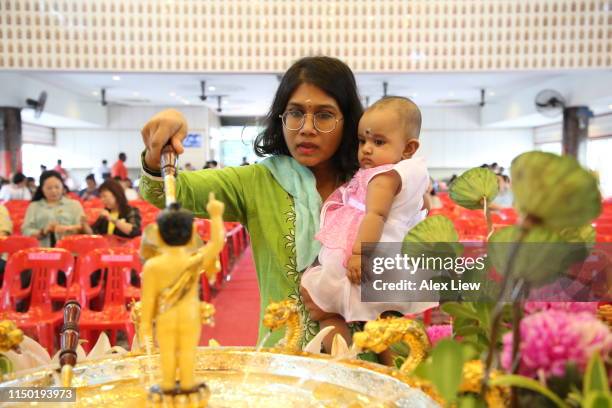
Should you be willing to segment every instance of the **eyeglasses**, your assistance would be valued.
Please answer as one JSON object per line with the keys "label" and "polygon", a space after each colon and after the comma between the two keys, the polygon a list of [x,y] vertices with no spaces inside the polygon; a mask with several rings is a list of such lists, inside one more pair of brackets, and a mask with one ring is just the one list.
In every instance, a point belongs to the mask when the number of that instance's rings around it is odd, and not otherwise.
{"label": "eyeglasses", "polygon": [[326,133],[332,132],[337,126],[338,122],[344,118],[337,119],[332,113],[326,112],[318,112],[314,114],[300,112],[302,111],[292,110],[279,115],[285,128],[289,130],[296,131],[302,129],[305,123],[305,117],[308,115],[313,115],[314,126],[319,132]]}

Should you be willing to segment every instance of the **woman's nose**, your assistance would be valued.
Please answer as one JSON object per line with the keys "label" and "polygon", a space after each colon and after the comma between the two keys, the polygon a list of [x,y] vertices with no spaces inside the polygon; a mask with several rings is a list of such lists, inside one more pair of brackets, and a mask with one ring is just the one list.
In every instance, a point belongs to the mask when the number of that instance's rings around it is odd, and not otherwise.
{"label": "woman's nose", "polygon": [[315,131],[314,122],[314,115],[310,114],[306,114],[304,117],[304,123],[301,129],[301,133],[305,134],[312,133]]}

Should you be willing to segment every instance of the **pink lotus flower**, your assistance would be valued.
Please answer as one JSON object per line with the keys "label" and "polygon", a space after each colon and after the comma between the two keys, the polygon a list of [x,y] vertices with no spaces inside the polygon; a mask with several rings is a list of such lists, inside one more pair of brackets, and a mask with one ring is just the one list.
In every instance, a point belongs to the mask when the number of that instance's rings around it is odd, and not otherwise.
{"label": "pink lotus flower", "polygon": [[433,348],[441,339],[448,338],[452,336],[452,325],[433,325],[426,328],[426,331]]}
{"label": "pink lotus flower", "polygon": [[551,310],[558,310],[576,313],[581,312],[589,312],[594,315],[597,313],[598,303],[596,302],[544,302],[530,301],[525,303],[524,309],[527,314],[532,314],[540,311]]}
{"label": "pink lotus flower", "polygon": [[[600,352],[604,357],[612,351],[612,333],[607,326],[593,315],[587,312],[573,313],[557,310],[548,310],[530,315],[522,319],[520,327],[521,341],[520,346],[521,360],[519,374],[535,378],[540,371],[545,377],[554,376],[563,376],[567,362],[574,362],[582,373],[585,370],[588,360],[594,352]],[[502,364],[506,370],[510,370],[512,362],[512,332],[505,334],[503,341]]]}

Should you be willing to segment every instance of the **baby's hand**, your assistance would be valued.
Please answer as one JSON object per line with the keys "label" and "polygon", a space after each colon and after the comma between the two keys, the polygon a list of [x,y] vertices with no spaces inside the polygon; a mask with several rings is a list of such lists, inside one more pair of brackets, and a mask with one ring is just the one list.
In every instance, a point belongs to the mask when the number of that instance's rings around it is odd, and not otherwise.
{"label": "baby's hand", "polygon": [[360,284],[361,276],[361,255],[357,255],[353,254],[349,259],[347,265],[347,277],[351,283],[356,285]]}
{"label": "baby's hand", "polygon": [[209,214],[211,218],[214,217],[221,217],[224,211],[224,203],[215,199],[214,193],[211,192],[209,195],[209,200],[206,209]]}

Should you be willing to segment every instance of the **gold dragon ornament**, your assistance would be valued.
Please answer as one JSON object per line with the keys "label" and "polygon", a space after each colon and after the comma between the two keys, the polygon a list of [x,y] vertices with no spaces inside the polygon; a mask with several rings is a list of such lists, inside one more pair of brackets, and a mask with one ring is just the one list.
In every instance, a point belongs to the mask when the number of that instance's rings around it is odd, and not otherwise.
{"label": "gold dragon ornament", "polygon": [[423,360],[431,346],[429,339],[421,323],[414,320],[392,317],[387,317],[367,322],[362,332],[355,333],[353,336],[353,341],[356,346],[365,350],[370,350],[376,353],[381,353],[395,343],[399,342],[403,342],[410,347],[410,354],[400,368],[400,372],[411,373]]}
{"label": "gold dragon ornament", "polygon": [[[400,368],[400,372],[410,375],[422,361],[426,358],[431,346],[429,339],[421,323],[409,319],[393,317],[387,317],[366,323],[363,331],[354,334],[353,341],[357,347],[379,353],[387,349],[393,344],[402,341],[410,347],[410,354]],[[481,360],[473,360],[465,363],[462,372],[463,380],[458,390],[463,393],[481,393],[484,374],[484,368]],[[488,407],[498,408],[507,406],[509,395],[509,388],[496,386],[487,390],[484,397]],[[419,388],[442,405],[446,405],[431,383],[426,380],[411,376],[405,381],[411,385]],[[492,380],[501,374],[495,371],[490,376]]]}
{"label": "gold dragon ornament", "polygon": [[9,320],[0,321],[0,352],[4,352],[17,349],[19,345],[23,340],[24,336],[23,332],[17,327],[15,323]]}
{"label": "gold dragon ornament", "polygon": [[271,330],[276,330],[286,325],[286,330],[284,338],[279,342],[286,350],[295,352],[300,350],[299,341],[301,335],[302,327],[297,304],[294,300],[287,299],[282,301],[270,303],[266,308],[263,319],[263,325]]}

